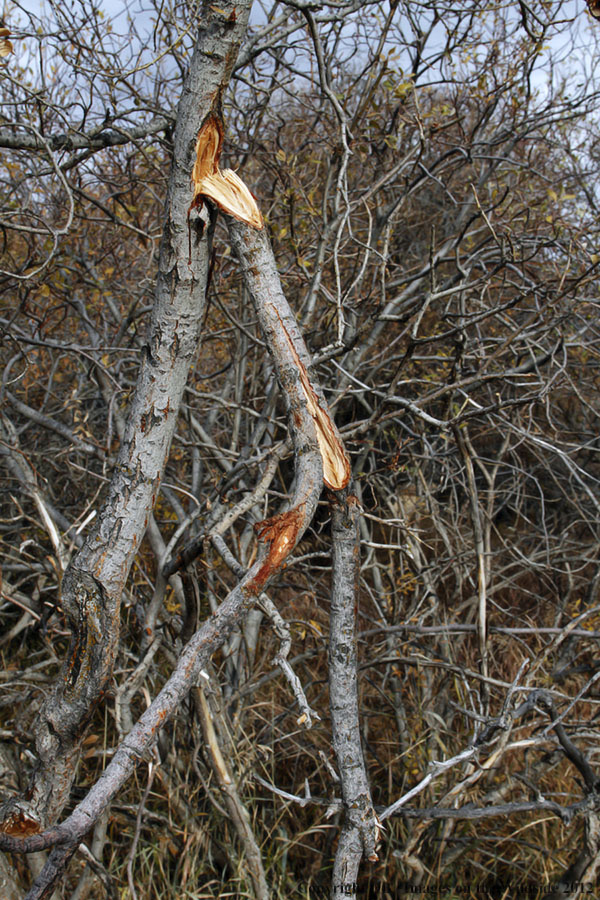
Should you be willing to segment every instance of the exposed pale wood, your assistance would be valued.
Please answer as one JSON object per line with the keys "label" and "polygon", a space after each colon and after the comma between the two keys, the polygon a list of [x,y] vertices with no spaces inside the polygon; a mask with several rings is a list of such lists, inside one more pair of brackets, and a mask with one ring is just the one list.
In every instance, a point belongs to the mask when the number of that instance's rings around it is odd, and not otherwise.
{"label": "exposed pale wood", "polygon": [[259,230],[264,227],[263,219],[254,197],[240,177],[233,171],[229,169],[221,171],[218,166],[222,148],[224,128],[219,114],[211,113],[200,129],[196,143],[196,161],[193,168],[192,177],[194,192],[193,206],[204,198],[208,198],[222,210],[240,221],[244,222]]}

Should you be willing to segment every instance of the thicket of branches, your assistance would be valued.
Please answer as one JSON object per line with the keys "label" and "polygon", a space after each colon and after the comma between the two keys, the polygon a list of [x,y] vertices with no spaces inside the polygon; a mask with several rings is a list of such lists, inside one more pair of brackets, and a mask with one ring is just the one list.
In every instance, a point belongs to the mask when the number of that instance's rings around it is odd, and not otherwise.
{"label": "thicket of branches", "polygon": [[[598,640],[600,636],[598,203],[597,38],[582,3],[395,2],[255,5],[245,29],[246,4],[160,3],[111,21],[85,0],[32,15],[13,4],[4,16],[15,52],[2,61],[0,441],[1,619],[0,769],[3,897],[163,898],[317,896],[361,860],[357,890],[442,886],[451,899],[454,885],[539,889],[562,880],[562,897],[594,882],[600,859]],[[310,377],[323,391],[351,462],[349,490],[304,498],[302,459],[317,446],[294,416],[297,401],[270,334],[259,292],[270,258],[254,274],[243,253],[248,229],[209,203],[190,212],[191,185],[176,174],[185,125],[177,111],[198,35],[242,45],[221,103],[226,130],[223,159],[251,189],[264,216],[283,290],[312,357]],[[340,694],[339,635],[349,628],[346,540],[359,511],[360,571],[355,594],[360,740],[368,782],[359,824],[353,817],[331,696]],[[161,335],[160,305],[177,270],[199,315],[182,370],[181,397],[135,416]],[[151,705],[197,637],[213,627],[192,681],[160,719]],[[254,577],[284,511],[303,511],[303,537],[282,565]],[[160,486],[144,473],[147,436],[160,415],[177,418]],[[93,796],[92,830],[51,832]],[[132,776],[104,795],[100,777],[126,755]],[[137,489],[149,493],[138,544],[127,518]],[[139,753],[125,738],[145,713],[152,733]],[[17,842],[36,833],[45,837],[24,856]],[[227,606],[254,585],[226,626]],[[166,194],[180,224],[165,223]],[[164,354],[181,355],[177,335]]]}

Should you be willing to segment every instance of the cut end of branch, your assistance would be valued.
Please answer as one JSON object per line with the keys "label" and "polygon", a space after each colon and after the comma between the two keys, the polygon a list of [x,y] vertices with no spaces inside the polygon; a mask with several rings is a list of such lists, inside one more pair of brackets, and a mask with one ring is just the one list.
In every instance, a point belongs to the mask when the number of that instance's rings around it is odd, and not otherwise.
{"label": "cut end of branch", "polygon": [[223,126],[219,117],[211,114],[198,133],[196,148],[196,160],[192,173],[192,180],[194,191],[194,204],[199,198],[207,197],[226,213],[258,230],[264,228],[264,221],[253,196],[241,178],[231,170],[221,171],[218,167],[223,141]]}

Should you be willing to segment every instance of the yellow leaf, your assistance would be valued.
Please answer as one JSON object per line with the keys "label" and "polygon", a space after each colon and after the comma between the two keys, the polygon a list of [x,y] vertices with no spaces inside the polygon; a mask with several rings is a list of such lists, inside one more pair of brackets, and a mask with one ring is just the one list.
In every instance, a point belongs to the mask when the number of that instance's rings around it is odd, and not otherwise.
{"label": "yellow leaf", "polygon": [[4,58],[10,55],[13,51],[13,47],[12,43],[8,39],[10,34],[10,30],[5,27],[0,27],[0,58]]}

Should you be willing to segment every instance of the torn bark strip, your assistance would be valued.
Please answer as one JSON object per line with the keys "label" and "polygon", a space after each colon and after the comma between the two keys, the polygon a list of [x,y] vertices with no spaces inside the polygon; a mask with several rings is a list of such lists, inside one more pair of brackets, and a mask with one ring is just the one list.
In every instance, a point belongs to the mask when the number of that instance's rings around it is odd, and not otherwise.
{"label": "torn bark strip", "polygon": [[280,318],[281,324],[289,345],[293,357],[298,367],[301,387],[304,393],[308,410],[314,421],[318,443],[323,463],[323,476],[326,486],[333,490],[341,490],[347,486],[351,475],[350,465],[337,429],[327,409],[323,409],[320,404],[319,399],[309,379],[307,370],[298,355],[288,332]]}

